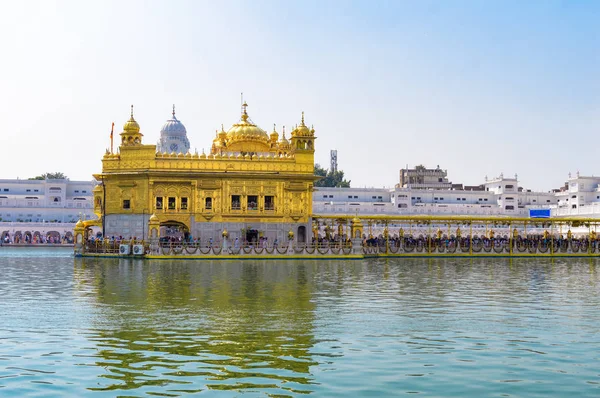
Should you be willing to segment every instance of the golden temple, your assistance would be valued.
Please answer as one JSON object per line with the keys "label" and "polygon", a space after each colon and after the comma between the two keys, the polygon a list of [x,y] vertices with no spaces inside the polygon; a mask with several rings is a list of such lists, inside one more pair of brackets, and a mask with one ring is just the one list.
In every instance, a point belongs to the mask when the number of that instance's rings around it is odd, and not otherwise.
{"label": "golden temple", "polygon": [[[232,239],[250,240],[262,237],[272,241],[276,239],[285,240],[292,232],[299,243],[310,241],[313,183],[318,177],[314,177],[314,152],[315,130],[305,125],[303,113],[299,124],[291,132],[289,142],[285,135],[285,126],[280,139],[276,130],[269,134],[252,122],[247,112],[247,105],[244,101],[240,120],[227,131],[222,128],[216,134],[209,154],[176,152],[177,144],[171,144],[171,153],[157,151],[157,145],[144,144],[140,126],[133,116],[133,105],[129,120],[124,124],[119,147],[115,152],[108,149],[102,159],[102,172],[94,175],[99,184],[94,190],[94,210],[102,224],[104,237],[121,236],[125,238],[145,238],[150,221],[170,230],[177,230],[184,239],[206,242],[220,237],[223,231],[228,231]],[[173,111],[172,124],[178,122]]]}

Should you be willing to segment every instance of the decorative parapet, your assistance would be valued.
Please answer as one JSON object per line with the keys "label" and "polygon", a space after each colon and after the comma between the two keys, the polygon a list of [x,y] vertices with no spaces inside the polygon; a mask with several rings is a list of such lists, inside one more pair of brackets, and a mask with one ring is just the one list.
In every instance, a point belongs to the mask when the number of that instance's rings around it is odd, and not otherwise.
{"label": "decorative parapet", "polygon": [[280,172],[304,174],[314,174],[314,163],[298,163],[294,155],[258,154],[253,155],[237,153],[217,154],[213,155],[156,153],[151,157],[141,154],[106,154],[103,159],[103,172],[110,171],[136,169],[149,169],[158,171],[165,170],[183,170],[209,172],[253,171],[260,172]]}

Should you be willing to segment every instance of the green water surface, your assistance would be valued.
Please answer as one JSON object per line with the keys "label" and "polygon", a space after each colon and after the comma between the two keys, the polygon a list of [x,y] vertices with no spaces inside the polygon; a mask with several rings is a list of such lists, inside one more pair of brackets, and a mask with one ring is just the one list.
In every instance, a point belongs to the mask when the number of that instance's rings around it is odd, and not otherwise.
{"label": "green water surface", "polygon": [[297,396],[344,397],[421,395],[451,397],[510,396],[519,397],[600,397],[600,304],[597,259],[379,259],[359,261],[156,261],[72,258],[70,249],[22,249],[2,247],[0,251],[0,396],[146,397],[150,396],[265,397]]}

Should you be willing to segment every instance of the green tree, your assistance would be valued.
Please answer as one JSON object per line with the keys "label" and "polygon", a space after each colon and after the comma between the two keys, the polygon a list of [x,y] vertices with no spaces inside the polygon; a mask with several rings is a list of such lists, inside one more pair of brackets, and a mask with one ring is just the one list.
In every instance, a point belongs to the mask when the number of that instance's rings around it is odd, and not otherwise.
{"label": "green tree", "polygon": [[341,170],[333,171],[322,168],[319,164],[315,164],[315,175],[322,177],[320,180],[316,181],[314,185],[317,187],[338,187],[349,188],[351,181],[344,180],[344,172]]}
{"label": "green tree", "polygon": [[64,173],[60,172],[56,172],[52,173],[45,173],[41,175],[31,178],[28,179],[30,180],[36,180],[55,179],[67,179],[67,177]]}

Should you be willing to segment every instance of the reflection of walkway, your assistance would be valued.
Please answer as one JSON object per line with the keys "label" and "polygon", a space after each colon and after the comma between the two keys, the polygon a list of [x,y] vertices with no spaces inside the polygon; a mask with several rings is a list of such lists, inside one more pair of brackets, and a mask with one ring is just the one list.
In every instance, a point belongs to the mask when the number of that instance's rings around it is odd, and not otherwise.
{"label": "reflection of walkway", "polygon": [[93,332],[88,338],[97,348],[97,355],[93,361],[104,373],[90,384],[90,390],[125,390],[161,386],[162,391],[198,392],[205,389],[244,391],[267,388],[280,395],[312,392],[310,367],[317,364],[310,353],[316,340],[312,333],[315,306],[311,299],[311,267],[302,266],[274,269],[271,262],[233,263],[220,261],[203,264],[152,262],[135,260],[89,259],[75,259],[74,274],[78,291],[84,298],[93,292],[98,309]]}

